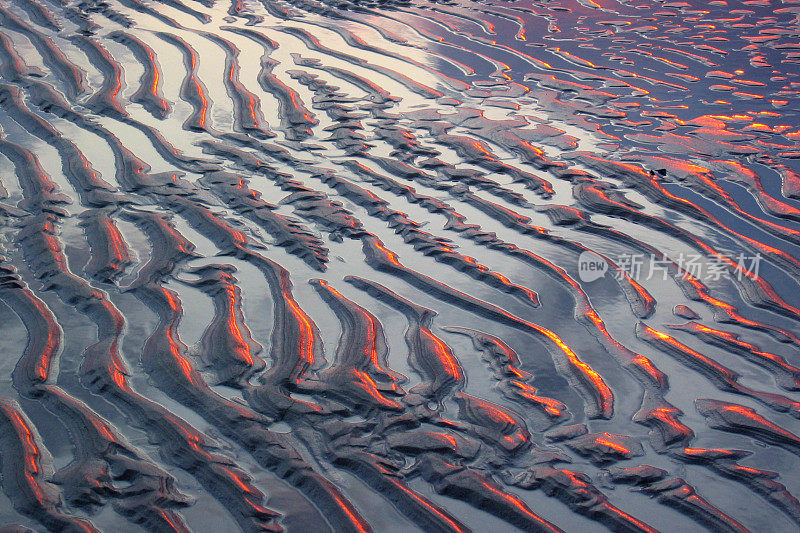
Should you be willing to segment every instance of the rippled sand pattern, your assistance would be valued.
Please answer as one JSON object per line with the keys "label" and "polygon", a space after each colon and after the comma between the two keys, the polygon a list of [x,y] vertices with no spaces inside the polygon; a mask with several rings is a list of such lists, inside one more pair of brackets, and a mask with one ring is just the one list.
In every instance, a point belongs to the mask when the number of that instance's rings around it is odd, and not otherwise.
{"label": "rippled sand pattern", "polygon": [[792,531],[800,528],[800,253],[800,4],[799,0],[578,1],[120,0],[0,0],[0,530],[5,531],[515,531]]}

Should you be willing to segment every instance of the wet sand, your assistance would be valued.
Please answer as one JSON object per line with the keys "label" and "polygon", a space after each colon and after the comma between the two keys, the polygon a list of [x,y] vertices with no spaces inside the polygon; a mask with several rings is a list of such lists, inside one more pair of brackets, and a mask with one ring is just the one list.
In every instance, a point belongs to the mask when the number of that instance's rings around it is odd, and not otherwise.
{"label": "wet sand", "polygon": [[514,1],[0,0],[0,348],[0,528],[4,531],[668,531],[792,531],[800,527],[800,295],[800,4],[794,0],[679,2]]}

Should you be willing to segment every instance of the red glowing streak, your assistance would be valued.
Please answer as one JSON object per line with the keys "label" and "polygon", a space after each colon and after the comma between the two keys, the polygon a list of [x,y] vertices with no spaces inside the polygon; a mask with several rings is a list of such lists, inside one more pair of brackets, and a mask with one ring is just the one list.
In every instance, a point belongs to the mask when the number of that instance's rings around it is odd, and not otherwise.
{"label": "red glowing streak", "polygon": [[194,74],[191,74],[191,79],[194,84],[197,91],[198,95],[201,100],[201,113],[199,121],[200,128],[206,128],[207,101],[202,87],[200,83],[196,78]]}
{"label": "red glowing streak", "polygon": [[253,365],[254,361],[250,351],[250,347],[245,341],[236,319],[236,311],[235,307],[236,297],[235,288],[231,285],[226,288],[226,292],[228,299],[228,316],[227,323],[236,343],[238,348],[237,353],[242,356],[248,365]]}
{"label": "red glowing streak", "polygon": [[299,349],[300,360],[310,365],[314,363],[314,355],[313,351],[314,341],[313,328],[310,320],[304,312],[288,293],[284,293],[284,299],[289,306],[292,314],[296,318],[300,331],[298,332],[300,344]]}
{"label": "red glowing streak", "polygon": [[[194,385],[193,369],[189,361],[182,356],[175,338],[174,323],[171,322],[167,328],[167,335],[171,353],[187,380]],[[168,306],[172,311],[175,316],[179,316],[182,311],[180,303],[171,291],[164,289],[160,289],[165,298]]]}
{"label": "red glowing streak", "polygon": [[[594,441],[598,444],[612,449],[623,455],[627,455],[631,453],[631,450],[617,443],[611,441],[605,438],[599,437]],[[610,437],[610,435],[606,433],[603,434]]]}
{"label": "red glowing streak", "polygon": [[439,339],[426,328],[421,328],[419,333],[433,343],[435,354],[451,378],[457,381],[460,381],[464,378],[462,372],[456,360],[453,356],[446,344]]}

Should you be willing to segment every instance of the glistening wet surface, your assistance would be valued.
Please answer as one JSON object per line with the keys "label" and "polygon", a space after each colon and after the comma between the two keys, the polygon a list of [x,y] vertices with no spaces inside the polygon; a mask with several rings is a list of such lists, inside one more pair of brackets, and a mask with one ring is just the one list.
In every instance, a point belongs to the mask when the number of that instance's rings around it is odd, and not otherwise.
{"label": "glistening wet surface", "polygon": [[796,0],[630,1],[70,0],[0,0],[0,528],[4,531],[692,531],[794,531],[800,526],[800,294],[800,3]]}

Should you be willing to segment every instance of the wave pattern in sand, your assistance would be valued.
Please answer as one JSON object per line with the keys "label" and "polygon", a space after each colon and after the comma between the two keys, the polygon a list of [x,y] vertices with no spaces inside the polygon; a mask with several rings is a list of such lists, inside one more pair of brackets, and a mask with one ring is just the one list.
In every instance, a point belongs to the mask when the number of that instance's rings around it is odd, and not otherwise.
{"label": "wave pattern in sand", "polygon": [[465,531],[653,530],[786,531],[800,527],[800,327],[800,119],[800,5],[794,0],[480,2],[305,0],[0,0],[0,480],[0,526],[67,531]]}

